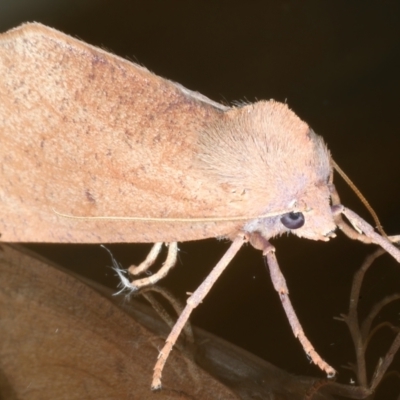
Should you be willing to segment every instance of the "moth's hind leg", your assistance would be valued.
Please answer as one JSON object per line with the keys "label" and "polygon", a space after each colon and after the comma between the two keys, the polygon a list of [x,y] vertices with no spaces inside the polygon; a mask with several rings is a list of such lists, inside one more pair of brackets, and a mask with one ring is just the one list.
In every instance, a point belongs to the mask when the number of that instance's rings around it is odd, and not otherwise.
{"label": "moth's hind leg", "polygon": [[150,251],[145,260],[138,265],[139,266],[131,265],[128,269],[129,273],[132,275],[138,275],[144,272],[145,272],[153,265],[157,258],[161,250],[163,243],[164,242],[158,242],[153,245],[153,246]]}
{"label": "moth's hind leg", "polygon": [[[155,273],[144,278],[134,280],[129,283],[129,288],[136,290],[141,288],[147,286],[154,284],[167,275],[169,271],[176,263],[177,259],[177,255],[178,249],[177,242],[173,242],[166,244],[168,247],[168,253],[165,261],[161,268]],[[130,274],[135,275],[145,272],[153,265],[157,258],[160,253],[163,243],[155,243],[144,261],[140,265],[136,266],[131,266],[128,270]],[[123,281],[123,283],[126,287],[126,282]]]}

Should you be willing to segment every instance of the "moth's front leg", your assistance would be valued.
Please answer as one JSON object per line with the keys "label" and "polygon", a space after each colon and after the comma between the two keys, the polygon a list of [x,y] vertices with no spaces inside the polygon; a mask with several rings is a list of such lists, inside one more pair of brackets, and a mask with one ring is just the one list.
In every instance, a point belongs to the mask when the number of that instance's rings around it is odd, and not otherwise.
{"label": "moth's front leg", "polygon": [[315,350],[311,343],[306,336],[289,298],[289,291],[284,277],[279,267],[275,254],[275,247],[258,232],[247,234],[248,241],[257,249],[261,250],[267,262],[272,282],[275,289],[278,293],[282,304],[295,337],[298,338],[304,350],[313,363],[315,363],[322,370],[326,372],[328,377],[334,377],[336,372],[335,369],[325,362]]}

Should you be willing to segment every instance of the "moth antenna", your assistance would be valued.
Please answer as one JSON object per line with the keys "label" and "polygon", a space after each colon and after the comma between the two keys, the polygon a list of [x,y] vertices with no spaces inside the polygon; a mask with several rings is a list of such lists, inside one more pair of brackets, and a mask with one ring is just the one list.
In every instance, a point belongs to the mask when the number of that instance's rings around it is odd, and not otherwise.
{"label": "moth antenna", "polygon": [[62,213],[52,208],[52,210],[55,214],[64,218],[84,220],[108,220],[131,221],[156,222],[211,222],[234,221],[244,221],[248,220],[266,218],[281,215],[292,212],[299,212],[304,211],[298,209],[292,208],[264,214],[253,216],[222,217],[215,217],[193,218],[174,218],[152,217],[134,217],[112,216],[78,216]]}
{"label": "moth antenna", "polygon": [[383,237],[388,238],[387,234],[385,232],[375,211],[361,192],[348,176],[338,165],[331,157],[331,161],[334,168],[349,186],[354,192],[364,205],[371,215],[376,225],[377,230],[380,232]]}

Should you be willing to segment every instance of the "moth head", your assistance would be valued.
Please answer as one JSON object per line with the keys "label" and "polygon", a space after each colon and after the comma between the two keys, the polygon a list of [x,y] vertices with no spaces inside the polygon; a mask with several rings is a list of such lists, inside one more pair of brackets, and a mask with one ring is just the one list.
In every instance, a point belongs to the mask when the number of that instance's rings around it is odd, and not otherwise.
{"label": "moth head", "polygon": [[284,104],[269,100],[234,108],[223,114],[220,121],[210,127],[199,136],[199,151],[200,167],[220,183],[234,188],[235,193],[245,193],[241,202],[237,202],[242,208],[235,214],[242,215],[260,215],[260,217],[247,222],[243,228],[249,233],[258,231],[267,239],[284,233],[291,232],[301,237],[317,240],[328,240],[335,228],[330,202],[330,186],[332,170],[331,156],[322,138],[314,133],[312,129]]}
{"label": "moth head", "polygon": [[[279,151],[273,153],[278,154],[281,167],[273,170],[273,179],[274,185],[269,186],[269,206],[264,214],[278,212],[270,217],[250,221],[245,228],[260,232],[266,239],[286,233],[292,233],[303,238],[326,241],[335,236],[334,232],[336,228],[331,205],[331,196],[333,187],[332,180],[333,169],[330,154],[322,138],[314,133],[308,126],[302,126],[300,130],[294,133],[287,133],[284,141],[279,139],[275,146]],[[276,188],[276,192],[271,191],[271,187]]]}
{"label": "moth head", "polygon": [[267,239],[287,233],[292,233],[300,237],[315,240],[327,241],[335,236],[336,225],[332,211],[330,197],[330,185],[321,183],[306,187],[302,196],[288,204],[287,211],[270,217],[255,219],[247,223],[245,227],[245,231],[250,232],[260,232],[263,237]]}

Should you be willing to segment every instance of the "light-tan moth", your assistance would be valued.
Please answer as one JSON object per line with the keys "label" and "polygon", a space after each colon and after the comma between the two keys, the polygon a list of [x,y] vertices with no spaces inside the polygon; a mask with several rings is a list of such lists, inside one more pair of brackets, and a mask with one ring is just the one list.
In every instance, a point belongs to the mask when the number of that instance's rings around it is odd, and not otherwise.
{"label": "light-tan moth", "polygon": [[249,242],[266,257],[275,287],[279,294],[293,330],[311,359],[331,376],[335,370],[321,359],[305,336],[289,300],[287,286],[276,261],[274,248],[269,242],[270,238],[288,232],[304,238],[328,241],[338,227],[355,240],[379,244],[400,262],[400,252],[388,239],[377,234],[372,227],[354,213],[341,205],[333,183],[333,161],[322,139],[284,104],[270,100],[234,107],[224,106],[168,80],[158,77],[142,67],[39,24],[27,24],[0,35],[0,226],[1,240],[7,242],[42,242],[87,243],[136,242],[155,243],[147,259],[140,266],[129,268],[133,275],[143,272],[153,264],[163,244],[168,244],[168,256],[162,268],[152,276],[130,282],[121,274],[125,286],[131,290],[156,282],[176,263],[177,242],[216,237],[230,239],[231,245],[203,283],[187,300],[187,305],[167,339],[155,366],[152,389],[160,388],[163,367],[174,344],[194,307],[199,304],[222,272],[244,243]]}

